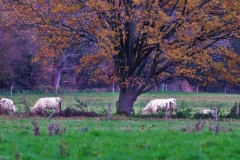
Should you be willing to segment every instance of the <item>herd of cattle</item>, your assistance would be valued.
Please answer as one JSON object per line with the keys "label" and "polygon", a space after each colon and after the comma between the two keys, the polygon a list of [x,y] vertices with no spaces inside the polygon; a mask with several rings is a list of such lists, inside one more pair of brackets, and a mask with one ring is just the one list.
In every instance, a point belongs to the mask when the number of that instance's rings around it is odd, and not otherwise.
{"label": "herd of cattle", "polygon": [[[42,112],[42,113],[47,109],[53,109],[58,113],[60,112],[61,108],[61,98],[59,97],[44,97],[46,98],[42,98],[38,99],[34,106],[30,108],[31,113],[36,114]],[[5,110],[11,113],[15,113],[19,110],[17,109],[13,101],[11,99],[3,98],[0,101],[0,110]]]}
{"label": "herd of cattle", "polygon": [[[147,104],[145,108],[142,109],[142,114],[157,114],[159,110],[171,110],[176,112],[177,110],[177,102],[175,98],[171,98],[167,99],[156,99],[152,100]],[[31,113],[36,114],[45,112],[47,109],[54,110],[58,113],[61,111],[61,98],[59,97],[44,97],[46,98],[42,98],[38,99],[34,106],[30,108]],[[3,98],[0,101],[0,110],[5,110],[12,113],[16,113],[18,110],[15,105],[13,101],[11,99]],[[202,110],[201,109],[200,114],[213,114],[212,110]]]}

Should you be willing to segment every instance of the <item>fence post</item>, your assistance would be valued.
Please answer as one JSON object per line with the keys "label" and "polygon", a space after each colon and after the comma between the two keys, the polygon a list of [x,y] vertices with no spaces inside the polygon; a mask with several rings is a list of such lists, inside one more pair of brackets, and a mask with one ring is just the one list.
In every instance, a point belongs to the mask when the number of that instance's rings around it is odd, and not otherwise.
{"label": "fence post", "polygon": [[58,88],[56,84],[55,89],[55,94],[57,94],[57,88]]}
{"label": "fence post", "polygon": [[213,114],[215,121],[218,121],[217,109],[216,106],[213,106],[212,109],[213,110]]}
{"label": "fence post", "polygon": [[113,84],[112,90],[113,94],[115,93],[114,86],[114,81]]}
{"label": "fence post", "polygon": [[164,90],[164,82],[162,85],[162,93]]}
{"label": "fence post", "polygon": [[197,84],[197,94],[199,91],[198,85]]}
{"label": "fence post", "polygon": [[239,101],[238,108],[238,118],[240,115],[240,103]]}
{"label": "fence post", "polygon": [[13,85],[11,85],[10,93],[12,96]]}
{"label": "fence post", "polygon": [[169,103],[170,107],[169,105],[170,111],[169,116],[171,119],[172,115],[173,108],[172,107],[172,103],[171,102]]}
{"label": "fence post", "polygon": [[168,121],[168,103],[166,103],[165,114],[165,121]]}
{"label": "fence post", "polygon": [[108,108],[108,118],[110,121],[111,109],[111,103],[109,103]]}
{"label": "fence post", "polygon": [[61,116],[62,112],[62,102],[60,100],[59,105],[59,113]]}
{"label": "fence post", "polygon": [[235,102],[234,111],[234,116],[237,117],[238,116],[238,112],[237,101]]}

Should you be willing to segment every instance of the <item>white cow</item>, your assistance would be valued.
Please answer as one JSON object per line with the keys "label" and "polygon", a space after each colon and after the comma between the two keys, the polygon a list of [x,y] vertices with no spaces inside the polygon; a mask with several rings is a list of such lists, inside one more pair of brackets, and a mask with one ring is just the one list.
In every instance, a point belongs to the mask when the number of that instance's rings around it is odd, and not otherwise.
{"label": "white cow", "polygon": [[16,108],[12,100],[11,99],[3,98],[0,100],[0,109],[2,110],[6,110],[12,113],[13,113],[17,112],[18,108]]}
{"label": "white cow", "polygon": [[167,110],[171,109],[170,108],[170,103],[171,101],[171,106],[173,110],[176,110],[177,108],[177,103],[175,98],[170,98],[168,99],[156,99],[152,100],[147,104],[145,108],[142,109],[142,114],[146,114],[151,113],[155,114],[159,111],[157,110],[166,110],[166,104],[168,104],[167,106]]}
{"label": "white cow", "polygon": [[31,112],[34,114],[41,112],[43,113],[46,109],[53,109],[58,113],[60,112],[61,108],[61,98],[59,97],[44,97],[46,98],[41,98],[37,100],[36,105],[35,103],[34,107],[31,108]]}
{"label": "white cow", "polygon": [[205,110],[200,110],[200,114],[206,114],[204,115],[209,114],[213,114],[213,111],[208,109],[203,109]]}

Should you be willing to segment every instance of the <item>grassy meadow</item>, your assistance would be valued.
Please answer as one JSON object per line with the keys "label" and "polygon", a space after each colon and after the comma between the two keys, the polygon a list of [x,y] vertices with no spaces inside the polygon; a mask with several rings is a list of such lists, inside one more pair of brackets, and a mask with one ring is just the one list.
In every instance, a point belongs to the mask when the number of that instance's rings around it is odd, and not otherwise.
{"label": "grassy meadow", "polygon": [[[166,121],[162,118],[147,116],[149,117],[137,117],[133,116],[127,117],[114,115],[115,109],[115,103],[118,98],[118,93],[97,93],[89,92],[81,93],[64,93],[56,95],[62,98],[62,103],[63,109],[67,107],[74,107],[76,102],[73,98],[78,98],[88,105],[88,110],[99,112],[106,110],[110,102],[112,109],[112,115],[110,120],[105,117],[94,117],[92,118],[78,117],[65,118],[61,117],[53,117],[50,119],[43,117],[19,118],[18,116],[13,117],[5,115],[0,115],[0,160],[47,160],[64,159],[75,160],[84,159],[115,160],[146,160],[159,159],[178,160],[187,159],[191,160],[202,159],[204,160],[211,159],[223,160],[228,159],[240,159],[240,150],[239,146],[240,142],[240,120],[236,119],[222,119],[218,124],[211,118],[200,121],[196,119],[171,119]],[[227,110],[234,105],[234,103],[240,99],[240,95],[220,94],[194,93],[161,92],[145,93],[139,97],[134,105],[135,112],[139,112],[151,99],[175,97],[177,99],[178,107],[186,107],[198,109],[206,108],[207,109],[214,105]],[[26,99],[29,106],[33,106],[38,98],[45,97],[55,96],[55,94],[28,94],[1,95],[0,96],[12,99],[21,112],[24,108],[23,97]]]}
{"label": "grassy meadow", "polygon": [[[235,103],[240,101],[240,95],[234,94],[209,93],[194,93],[172,92],[154,92],[150,93],[146,93],[139,96],[137,100],[134,104],[134,108],[135,113],[140,113],[142,108],[144,108],[149,101],[153,99],[168,98],[175,97],[177,101],[178,108],[183,108],[181,107],[196,109],[209,109],[213,106],[221,107],[219,108],[226,110],[231,108]],[[74,99],[77,98],[83,101],[84,104],[87,104],[88,108],[87,110],[92,111],[106,111],[110,102],[111,106],[111,110],[113,115],[115,112],[115,104],[118,99],[119,93],[117,92],[113,93],[109,92],[81,92],[77,93],[71,93],[49,94],[39,94],[27,93],[21,94],[21,93],[10,95],[0,95],[0,97],[11,98],[20,112],[24,110],[25,105],[22,99],[25,98],[29,106],[33,106],[39,98],[46,97],[57,96],[61,97],[62,101],[62,108],[64,109],[67,107],[72,107],[74,108],[77,103]]]}
{"label": "grassy meadow", "polygon": [[[167,122],[160,119],[151,119],[146,120],[133,118],[119,117],[114,117],[114,119],[110,120],[96,118],[54,119],[49,120],[43,119],[9,119],[5,117],[0,119],[1,132],[0,135],[0,160],[22,159],[26,160],[67,159],[71,160],[88,159],[92,159],[110,160],[112,159],[127,160],[168,159],[187,159],[191,160],[200,159],[240,159],[239,139],[240,133],[240,122],[231,120],[226,122],[220,122],[219,125],[227,127],[231,126],[232,131],[221,131],[217,134],[209,130],[209,123],[214,123],[209,119],[201,131],[188,131],[184,129],[189,126],[195,127],[197,120],[171,120]],[[50,137],[48,128],[51,123],[59,124],[60,131],[66,129],[64,133],[57,135],[53,133]],[[35,137],[32,123],[34,120],[39,126],[39,135]]]}

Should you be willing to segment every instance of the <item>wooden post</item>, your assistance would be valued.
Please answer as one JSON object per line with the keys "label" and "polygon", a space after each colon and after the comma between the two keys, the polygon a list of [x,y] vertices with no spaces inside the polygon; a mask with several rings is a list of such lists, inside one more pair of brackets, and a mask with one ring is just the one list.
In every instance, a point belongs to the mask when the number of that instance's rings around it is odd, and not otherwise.
{"label": "wooden post", "polygon": [[216,106],[214,106],[212,107],[213,113],[213,114],[215,121],[218,121],[217,110]]}
{"label": "wooden post", "polygon": [[118,113],[118,101],[116,101],[116,110]]}
{"label": "wooden post", "polygon": [[108,118],[110,121],[111,109],[111,104],[109,102],[108,109]]}
{"label": "wooden post", "polygon": [[114,81],[113,84],[112,90],[113,94],[115,93],[114,86]]}
{"label": "wooden post", "polygon": [[62,110],[62,104],[60,100],[59,105],[59,113],[61,116]]}
{"label": "wooden post", "polygon": [[169,106],[170,104],[169,108],[170,106],[170,111],[169,116],[171,119],[172,115],[173,108],[172,107],[172,103],[170,101]]}
{"label": "wooden post", "polygon": [[162,85],[162,93],[164,90],[164,82]]}
{"label": "wooden post", "polygon": [[239,114],[238,113],[237,101],[235,102],[234,111],[234,115],[235,117]]}
{"label": "wooden post", "polygon": [[215,135],[216,134],[217,135],[219,131],[219,124],[217,122],[216,127]]}
{"label": "wooden post", "polygon": [[168,121],[168,103],[166,103],[165,114],[165,121]]}
{"label": "wooden post", "polygon": [[199,91],[198,85],[197,84],[197,94]]}
{"label": "wooden post", "polygon": [[238,116],[240,116],[240,101],[239,103],[238,106],[239,104],[238,109]]}
{"label": "wooden post", "polygon": [[10,93],[12,96],[13,85],[11,85]]}
{"label": "wooden post", "polygon": [[57,94],[57,88],[58,88],[56,84],[55,89],[55,94]]}

